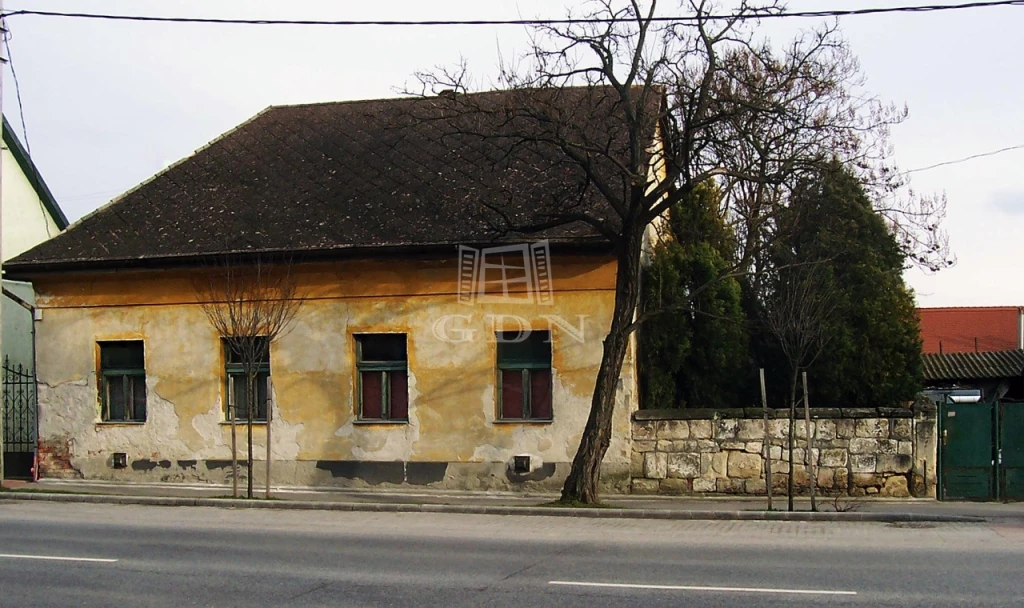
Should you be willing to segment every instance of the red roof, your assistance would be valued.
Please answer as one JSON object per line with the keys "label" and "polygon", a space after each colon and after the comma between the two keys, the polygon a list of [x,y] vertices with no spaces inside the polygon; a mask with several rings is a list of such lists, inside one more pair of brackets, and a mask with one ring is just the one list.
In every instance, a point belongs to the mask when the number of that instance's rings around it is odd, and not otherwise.
{"label": "red roof", "polygon": [[1021,316],[1023,307],[964,307],[960,308],[918,308],[924,354],[1003,351],[1021,348]]}

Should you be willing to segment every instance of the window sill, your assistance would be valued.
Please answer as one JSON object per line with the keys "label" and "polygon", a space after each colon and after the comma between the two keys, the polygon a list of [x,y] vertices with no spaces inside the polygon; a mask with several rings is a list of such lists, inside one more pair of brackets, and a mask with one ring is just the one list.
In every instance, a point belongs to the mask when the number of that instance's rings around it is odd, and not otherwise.
{"label": "window sill", "polygon": [[94,423],[98,427],[108,427],[131,426],[144,426],[146,421],[98,421]]}
{"label": "window sill", "polygon": [[353,425],[364,426],[404,426],[409,424],[409,420],[383,420],[361,419],[353,420]]}
{"label": "window sill", "polygon": [[544,425],[553,424],[554,418],[548,419],[498,419],[494,420],[494,424],[505,425],[521,425],[525,424],[532,425]]}
{"label": "window sill", "polygon": [[[252,422],[253,426],[266,426],[267,423],[266,420],[255,420]],[[234,422],[236,426],[248,426],[248,420],[238,420]],[[218,422],[221,426],[231,426],[231,420]]]}

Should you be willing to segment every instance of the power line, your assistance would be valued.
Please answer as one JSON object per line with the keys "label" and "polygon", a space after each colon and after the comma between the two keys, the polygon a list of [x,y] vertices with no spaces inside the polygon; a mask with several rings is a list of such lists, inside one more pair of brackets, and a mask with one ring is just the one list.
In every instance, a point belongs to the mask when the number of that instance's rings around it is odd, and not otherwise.
{"label": "power line", "polygon": [[914,169],[903,172],[904,175],[926,171],[946,166],[955,165],[982,158],[993,156],[1007,152],[1024,149],[1024,143],[999,149],[973,155],[959,159],[941,162],[933,165]]}
{"label": "power line", "polygon": [[[175,17],[26,10],[16,10],[4,13],[0,17],[31,16],[56,17],[121,21],[214,24],[257,25],[346,26],[542,26],[588,24],[604,24],[635,21],[628,18],[574,18],[552,19],[468,20],[320,20],[241,19],[192,17]],[[820,18],[902,13],[923,13],[997,7],[1024,6],[1024,0],[991,0],[939,5],[924,5],[819,11],[771,12],[752,12],[748,14],[720,14],[699,16],[655,16],[650,21],[657,22],[681,23],[698,21],[751,20],[782,18]]]}

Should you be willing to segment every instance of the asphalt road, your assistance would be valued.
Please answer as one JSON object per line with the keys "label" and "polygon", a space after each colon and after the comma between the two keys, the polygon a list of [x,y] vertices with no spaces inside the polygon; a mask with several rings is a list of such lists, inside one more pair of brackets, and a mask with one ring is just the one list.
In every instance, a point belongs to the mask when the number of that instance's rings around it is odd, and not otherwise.
{"label": "asphalt road", "polygon": [[1024,520],[1005,520],[992,524],[894,525],[862,523],[719,522],[621,520],[430,514],[392,514],[179,508],[22,502],[0,502],[0,606],[23,608],[39,606],[248,606],[509,606],[566,607],[771,606],[1024,606]]}

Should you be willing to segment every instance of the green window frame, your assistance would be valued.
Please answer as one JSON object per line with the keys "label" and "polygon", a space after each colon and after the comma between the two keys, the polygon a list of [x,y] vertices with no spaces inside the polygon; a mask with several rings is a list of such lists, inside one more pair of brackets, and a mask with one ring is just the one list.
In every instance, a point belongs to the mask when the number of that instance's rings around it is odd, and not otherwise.
{"label": "green window frame", "polygon": [[553,421],[552,384],[552,371],[551,367],[552,353],[550,331],[531,331],[524,337],[520,331],[496,333],[497,348],[498,421],[525,421],[548,422]]}
{"label": "green window frame", "polygon": [[100,375],[99,388],[101,408],[101,418],[103,422],[145,423],[147,414],[147,406],[144,341],[139,340],[131,341],[104,341],[98,342],[100,353]]}
{"label": "green window frame", "polygon": [[357,379],[358,420],[362,422],[408,422],[408,375],[407,336],[403,333],[390,333],[386,334],[355,334],[357,369]]}
{"label": "green window frame", "polygon": [[[239,356],[231,347],[231,338],[222,338],[225,360],[225,388],[226,402],[224,410],[225,420],[230,422],[232,408],[236,422],[247,422],[249,418],[248,403],[246,399],[248,390],[244,364]],[[270,405],[271,393],[270,377],[271,373],[270,362],[270,345],[265,343],[262,349],[263,355],[262,360],[257,363],[256,374],[257,406],[253,422],[267,422],[267,409]],[[267,338],[259,338],[265,342]]]}

